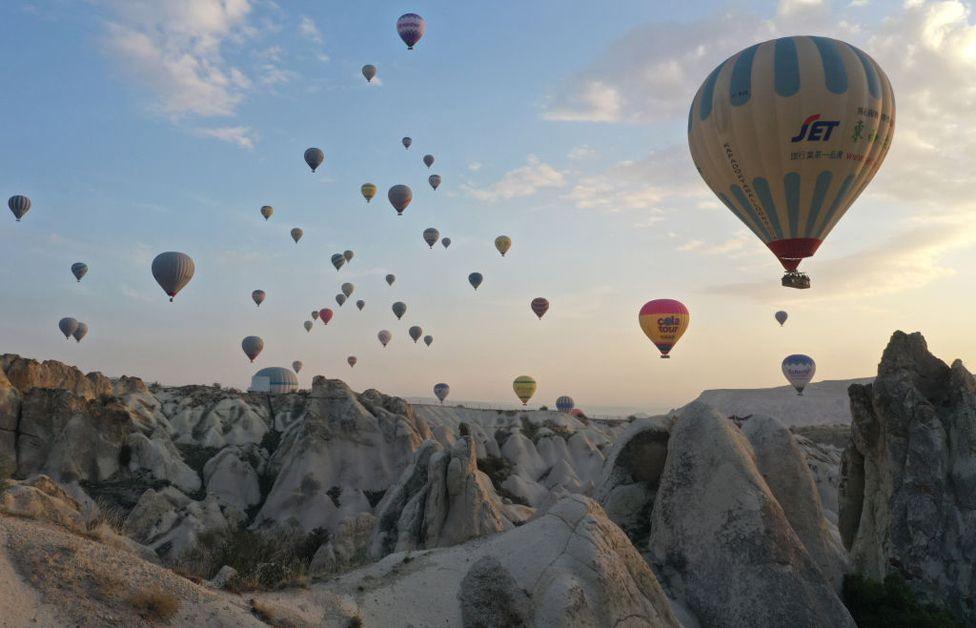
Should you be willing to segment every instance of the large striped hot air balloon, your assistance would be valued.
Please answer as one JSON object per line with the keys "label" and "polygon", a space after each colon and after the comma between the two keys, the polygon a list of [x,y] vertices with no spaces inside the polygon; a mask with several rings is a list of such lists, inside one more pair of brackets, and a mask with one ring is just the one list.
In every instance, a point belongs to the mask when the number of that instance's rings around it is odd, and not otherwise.
{"label": "large striped hot air balloon", "polygon": [[531,300],[530,306],[533,312],[541,320],[549,308],[549,301],[542,297],[538,297]]}
{"label": "large striped hot air balloon", "polygon": [[556,407],[558,411],[563,412],[570,412],[575,406],[574,400],[570,396],[564,395],[557,398],[556,403]]}
{"label": "large striped hot air balloon", "polygon": [[332,319],[335,313],[330,308],[324,308],[319,311],[319,318],[326,326]]}
{"label": "large striped hot air balloon", "polygon": [[891,84],[880,66],[864,52],[842,41],[821,37],[793,36],[753,45],[724,61],[706,79],[693,100],[689,114],[688,135],[691,154],[698,171],[715,194],[775,254],[786,270],[783,286],[809,288],[809,278],[796,270],[802,259],[812,255],[877,172],[888,151],[894,131],[895,107]]}
{"label": "large striped hot air balloon", "polygon": [[60,330],[67,340],[74,334],[78,327],[79,323],[74,317],[66,317],[61,319],[58,324]]}
{"label": "large striped hot air balloon", "polygon": [[434,385],[433,390],[434,394],[437,398],[442,405],[445,398],[446,399],[450,392],[450,386],[445,383],[438,383]]}
{"label": "large striped hot air balloon", "polygon": [[387,330],[381,330],[377,335],[378,338],[384,348],[385,348],[392,338],[392,334]]}
{"label": "large striped hot air balloon", "polygon": [[808,356],[801,354],[795,354],[786,357],[782,363],[782,372],[791,385],[797,390],[798,395],[802,395],[805,387],[812,379],[816,370],[816,365],[813,359]]}
{"label": "large striped hot air balloon", "polygon": [[429,246],[432,249],[434,245],[438,242],[440,236],[439,232],[436,228],[430,227],[423,231],[422,236],[424,240]]}
{"label": "large striped hot air balloon", "polygon": [[647,302],[641,309],[639,313],[639,324],[644,332],[661,353],[661,358],[670,358],[669,353],[686,330],[690,321],[690,315],[686,307],[678,301],[670,299],[658,299]]}
{"label": "large striped hot air balloon", "polygon": [[304,154],[304,159],[311,170],[314,173],[319,166],[323,163],[325,157],[323,151],[317,148],[312,147],[307,149]]}
{"label": "large striped hot air balloon", "polygon": [[247,336],[242,341],[241,345],[244,352],[251,362],[260,354],[264,346],[263,340],[259,337],[255,336]]}
{"label": "large striped hot air balloon", "polygon": [[164,252],[155,257],[151,266],[152,273],[156,281],[172,301],[178,292],[189,283],[195,273],[195,266],[193,260],[186,254],[179,252]]}
{"label": "large striped hot air balloon", "polygon": [[391,187],[388,192],[388,200],[394,208],[398,215],[402,215],[403,211],[408,207],[412,200],[412,190],[408,185],[398,184]]}
{"label": "large striped hot air balloon", "polygon": [[281,367],[268,367],[259,370],[252,377],[250,389],[253,392],[262,392],[272,394],[284,394],[293,392],[298,390],[298,380],[295,374],[292,370]]}
{"label": "large striped hot air balloon", "polygon": [[78,282],[87,274],[88,270],[87,264],[81,262],[77,262],[72,264],[70,268],[72,273],[75,277]]}
{"label": "large striped hot air balloon", "polygon": [[346,262],[345,256],[341,253],[337,253],[332,255],[330,259],[333,266],[334,266],[338,272]]}
{"label": "large striped hot air balloon", "polygon": [[22,218],[31,209],[31,201],[27,196],[21,195],[13,195],[8,200],[8,207],[15,217],[18,223]]}
{"label": "large striped hot air balloon", "polygon": [[397,33],[407,46],[411,51],[423,36],[425,32],[425,20],[417,14],[413,13],[407,13],[399,17],[396,24]]}
{"label": "large striped hot air balloon", "polygon": [[523,405],[526,405],[536,391],[537,385],[536,381],[531,376],[523,375],[516,378],[513,382],[513,389],[517,397],[522,401]]}
{"label": "large striped hot air balloon", "polygon": [[361,186],[361,192],[362,196],[366,199],[367,203],[376,195],[377,191],[377,186],[372,183],[366,183]]}

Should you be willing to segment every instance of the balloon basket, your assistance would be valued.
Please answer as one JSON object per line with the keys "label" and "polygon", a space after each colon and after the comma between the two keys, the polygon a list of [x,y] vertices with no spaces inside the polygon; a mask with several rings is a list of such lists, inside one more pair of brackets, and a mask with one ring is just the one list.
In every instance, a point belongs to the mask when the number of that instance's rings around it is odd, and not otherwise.
{"label": "balloon basket", "polygon": [[784,287],[799,289],[810,289],[810,279],[806,274],[796,271],[789,271],[784,274],[781,281],[781,285]]}

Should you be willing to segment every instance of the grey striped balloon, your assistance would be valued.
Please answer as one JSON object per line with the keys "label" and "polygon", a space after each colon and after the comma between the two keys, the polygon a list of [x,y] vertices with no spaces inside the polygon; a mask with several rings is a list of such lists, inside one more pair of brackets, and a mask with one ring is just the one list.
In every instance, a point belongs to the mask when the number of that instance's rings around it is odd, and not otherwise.
{"label": "grey striped balloon", "polygon": [[27,196],[21,195],[13,195],[8,200],[8,206],[14,215],[17,221],[20,221],[23,216],[31,209],[31,201]]}
{"label": "grey striped balloon", "polygon": [[72,335],[78,344],[85,337],[88,331],[88,325],[82,322],[78,322],[77,327]]}
{"label": "grey striped balloon", "polygon": [[242,341],[241,345],[243,350],[251,362],[260,354],[264,346],[263,340],[259,337],[255,336],[247,336]]}
{"label": "grey striped balloon", "polygon": [[77,320],[71,317],[65,317],[60,320],[58,324],[59,328],[64,335],[66,339],[70,339],[77,329],[79,324]]}
{"label": "grey striped balloon", "polygon": [[151,270],[156,281],[172,301],[178,292],[189,283],[195,272],[194,260],[184,253],[171,251],[158,254],[152,263]]}

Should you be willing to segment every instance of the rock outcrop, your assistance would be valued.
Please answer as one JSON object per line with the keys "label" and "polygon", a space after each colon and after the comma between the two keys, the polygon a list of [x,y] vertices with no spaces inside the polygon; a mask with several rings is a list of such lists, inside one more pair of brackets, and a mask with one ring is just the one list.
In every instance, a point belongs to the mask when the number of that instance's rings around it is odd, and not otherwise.
{"label": "rock outcrop", "polygon": [[840,502],[840,531],[845,544],[850,550],[854,568],[878,579],[892,572],[902,572],[912,589],[924,599],[948,607],[964,625],[976,624],[976,582],[973,567],[976,563],[976,381],[959,360],[948,366],[930,353],[922,335],[896,332],[885,349],[873,384],[850,386],[852,417],[851,443],[844,453]]}

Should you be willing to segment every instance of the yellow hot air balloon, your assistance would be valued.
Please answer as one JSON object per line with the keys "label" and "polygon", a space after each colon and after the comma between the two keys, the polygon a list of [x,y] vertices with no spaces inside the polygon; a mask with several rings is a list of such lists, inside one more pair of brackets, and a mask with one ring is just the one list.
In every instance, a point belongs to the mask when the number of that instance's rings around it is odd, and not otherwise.
{"label": "yellow hot air balloon", "polygon": [[494,240],[495,247],[503,257],[511,247],[512,243],[512,239],[505,235],[500,235]]}
{"label": "yellow hot air balloon", "polygon": [[516,378],[513,383],[513,388],[517,397],[522,401],[523,405],[527,405],[528,402],[534,394],[537,388],[537,382],[530,376],[523,375]]}
{"label": "yellow hot air balloon", "polygon": [[818,247],[875,175],[887,153],[894,133],[895,107],[891,84],[880,66],[864,52],[844,42],[823,37],[799,36],[780,38],[751,46],[726,60],[709,75],[696,94],[689,113],[688,136],[692,158],[703,179],[724,204],[776,255],[787,271],[783,286],[809,288],[809,279],[796,269],[802,259],[813,255]]}
{"label": "yellow hot air balloon", "polygon": [[371,183],[366,183],[361,186],[361,192],[367,203],[375,196],[377,192],[377,186]]}

